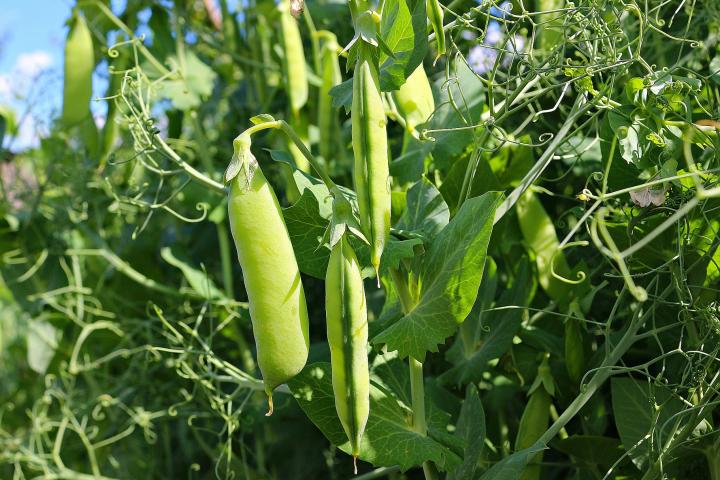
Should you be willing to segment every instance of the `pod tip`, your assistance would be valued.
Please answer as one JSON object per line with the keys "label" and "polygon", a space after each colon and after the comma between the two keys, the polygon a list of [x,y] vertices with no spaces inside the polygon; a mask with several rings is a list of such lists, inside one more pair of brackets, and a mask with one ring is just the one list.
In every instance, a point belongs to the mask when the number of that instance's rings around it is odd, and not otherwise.
{"label": "pod tip", "polygon": [[358,456],[355,454],[352,455],[353,459],[353,469],[354,475],[357,475],[358,471],[357,466],[357,460]]}
{"label": "pod tip", "polygon": [[270,416],[272,415],[274,410],[273,401],[272,395],[268,395],[268,410],[265,416]]}

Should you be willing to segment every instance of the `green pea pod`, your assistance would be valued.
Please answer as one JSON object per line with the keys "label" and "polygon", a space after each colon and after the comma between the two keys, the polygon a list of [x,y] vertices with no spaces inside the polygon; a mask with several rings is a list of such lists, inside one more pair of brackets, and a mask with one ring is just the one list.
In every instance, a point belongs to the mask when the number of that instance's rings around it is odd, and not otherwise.
{"label": "green pea pod", "polygon": [[563,253],[559,249],[559,240],[552,220],[537,197],[531,190],[527,190],[518,200],[516,206],[519,225],[524,239],[530,249],[534,253],[538,272],[538,281],[549,297],[558,302],[562,303],[568,300],[573,290],[572,286],[557,278],[554,274],[569,278],[570,269]]}
{"label": "green pea pod", "polygon": [[332,249],[326,274],[326,299],[327,333],[331,356],[332,374],[332,381],[337,414],[349,439],[354,460],[358,458],[360,445],[369,414],[369,390],[370,386],[368,360],[368,328],[366,302],[360,265],[352,248],[344,234]]}
{"label": "green pea pod", "polygon": [[[518,451],[532,446],[547,430],[550,418],[550,408],[552,403],[551,394],[554,390],[547,355],[538,368],[538,375],[534,383],[531,387],[529,400],[522,414],[515,442],[515,450]],[[532,456],[527,467],[523,471],[518,480],[538,480],[540,476],[543,453],[540,452]],[[548,388],[553,391],[548,392]]]}
{"label": "green pea pod", "polygon": [[92,35],[83,16],[74,11],[69,32],[65,44],[63,102],[62,121],[68,125],[77,125],[91,117],[90,103],[92,94],[92,77],[95,64]]}
{"label": "green pea pod", "polygon": [[400,114],[404,117],[408,132],[417,138],[419,137],[416,127],[427,122],[435,109],[433,94],[427,75],[421,63],[406,80],[399,90],[392,92]]}
{"label": "green pea pod", "polygon": [[337,115],[337,111],[332,104],[331,89],[342,82],[342,76],[338,56],[339,46],[335,35],[328,31],[320,31],[319,35],[323,39],[320,54],[321,83],[319,91],[318,108],[319,154],[329,166],[338,152],[342,152],[343,148],[335,148],[339,143],[340,130]]}
{"label": "green pea pod", "polygon": [[380,259],[390,230],[391,200],[385,109],[380,91],[377,66],[372,58],[372,54],[360,50],[355,67],[353,81],[353,92],[351,116],[352,124],[352,142],[354,154],[354,181],[362,229],[371,246],[371,262],[376,271],[379,271]]}
{"label": "green pea pod", "polygon": [[272,188],[268,183],[251,152],[249,138],[241,136],[234,141],[235,155],[226,175],[226,180],[231,182],[228,204],[228,215],[249,302],[259,366],[264,381],[269,403],[268,416],[273,412],[272,391],[279,385],[286,382],[300,372],[306,363],[309,349],[308,318],[305,296],[295,255],[278,201]]}
{"label": "green pea pod", "polygon": [[579,306],[574,302],[570,308],[570,315],[566,318],[564,326],[564,356],[566,368],[570,379],[577,384],[579,383],[585,371],[585,356],[584,349],[582,328],[579,317],[581,315]]}
{"label": "green pea pod", "polygon": [[437,56],[438,58],[446,53],[445,36],[443,26],[443,19],[444,13],[440,4],[439,0],[426,0],[426,7],[428,19],[436,37],[436,42]]}
{"label": "green pea pod", "polygon": [[297,116],[299,112],[306,103],[308,98],[308,87],[307,70],[302,40],[297,21],[291,14],[289,2],[285,0],[279,5],[280,21],[280,32],[284,56],[284,65],[286,86],[286,90],[293,115]]}

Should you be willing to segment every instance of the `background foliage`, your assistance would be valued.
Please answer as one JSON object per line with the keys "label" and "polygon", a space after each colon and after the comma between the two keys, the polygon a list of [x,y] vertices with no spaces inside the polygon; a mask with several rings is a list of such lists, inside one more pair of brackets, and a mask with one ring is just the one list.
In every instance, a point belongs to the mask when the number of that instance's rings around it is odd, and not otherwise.
{"label": "background foliage", "polygon": [[[372,374],[371,409],[359,478],[423,478],[430,464],[440,478],[535,478],[720,478],[720,371],[718,363],[720,255],[718,251],[720,83],[719,10],[716,2],[595,0],[506,2],[454,0],[444,5],[448,53],[436,60],[434,36],[427,33],[424,1],[385,0],[380,31],[392,52],[381,57],[381,85],[389,93],[422,62],[432,81],[436,110],[416,140],[397,122],[389,123],[394,231],[381,266],[381,289],[368,279]],[[332,31],[344,47],[354,34],[346,3],[309,0],[299,21],[309,73],[310,98],[298,115],[290,111],[277,8],[272,2],[130,0],[113,10],[106,0],[81,0],[76,7],[92,29],[97,73],[108,77],[99,148],[58,118],[36,149],[10,149],[18,120],[9,108],[0,108],[2,151],[0,258],[0,478],[350,478],[351,461],[332,401],[324,321],[324,271],[329,251],[320,244],[332,211],[327,191],[309,170],[302,171],[288,138],[278,131],[255,136],[252,148],[281,200],[303,277],[311,318],[311,357],[305,370],[276,394],[275,414],[269,419],[256,366],[246,298],[227,225],[221,176],[232,155],[232,139],[262,112],[287,121],[320,156],[318,30]],[[337,183],[351,187],[350,74],[343,69],[343,82],[331,91],[339,128],[324,163]],[[413,430],[407,356],[424,362],[427,436]],[[404,316],[388,269],[401,267],[419,277],[419,305]],[[515,440],[534,395],[549,402],[534,419],[538,438]]]}

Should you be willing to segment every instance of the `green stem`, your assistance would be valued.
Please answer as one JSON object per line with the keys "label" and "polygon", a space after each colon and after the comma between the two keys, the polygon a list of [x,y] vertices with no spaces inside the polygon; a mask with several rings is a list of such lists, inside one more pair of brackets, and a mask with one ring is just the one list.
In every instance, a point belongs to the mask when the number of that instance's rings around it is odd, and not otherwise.
{"label": "green stem", "polygon": [[225,186],[220,183],[203,174],[187,163],[161,138],[158,133],[154,137],[156,142],[157,142],[164,153],[166,154],[184,170],[189,175],[196,181],[221,194],[226,194]]}
{"label": "green stem", "polygon": [[[411,389],[411,406],[413,414],[412,426],[415,431],[421,435],[426,436],[427,434],[423,370],[423,363],[412,357],[408,357]],[[410,312],[414,306],[415,302],[409,289],[405,278],[397,269],[391,268],[390,273],[397,292],[399,297],[403,313],[406,314]],[[431,462],[423,462],[423,469],[426,480],[434,480],[438,478],[437,470]]]}
{"label": "green stem", "polygon": [[308,149],[305,144],[292,127],[288,123],[283,120],[273,120],[254,125],[245,130],[243,134],[251,135],[264,130],[272,129],[276,129],[280,130],[287,135],[308,161],[318,175],[330,191],[336,186],[323,167],[320,163]]}
{"label": "green stem", "polygon": [[580,393],[542,436],[534,445],[545,445],[553,439],[595,394],[598,390],[613,373],[613,367],[637,340],[636,334],[645,322],[654,312],[655,306],[661,304],[660,300],[669,295],[673,288],[669,286],[658,296],[658,301],[654,303],[640,316],[642,309],[638,308],[627,330],[612,350],[606,354],[605,358],[590,381],[583,386]]}

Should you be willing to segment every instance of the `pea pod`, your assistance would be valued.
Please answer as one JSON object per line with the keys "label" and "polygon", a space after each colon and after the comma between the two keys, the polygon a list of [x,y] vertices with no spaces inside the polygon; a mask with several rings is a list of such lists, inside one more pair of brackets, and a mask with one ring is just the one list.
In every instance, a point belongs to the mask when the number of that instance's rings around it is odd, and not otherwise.
{"label": "pea pod", "polygon": [[566,368],[570,379],[576,383],[579,383],[585,371],[585,363],[584,340],[581,322],[582,313],[578,304],[574,302],[570,304],[569,315],[565,320],[564,329],[564,356]]}
{"label": "pea pod", "polygon": [[[538,368],[538,377],[530,390],[530,397],[521,418],[515,442],[515,450],[518,451],[532,446],[547,430],[550,418],[550,408],[552,403],[551,394],[554,389],[551,383],[549,388],[547,382],[553,382],[546,357]],[[532,456],[532,457],[520,476],[518,480],[539,480],[541,471],[540,463],[544,454],[540,452]]]}
{"label": "pea pod", "polygon": [[358,56],[354,71],[351,118],[352,122],[352,142],[354,154],[354,180],[362,229],[371,245],[371,262],[377,273],[379,269],[380,259],[390,230],[391,200],[385,111],[380,91],[377,63],[367,45],[360,41]]}
{"label": "pea pod", "polygon": [[369,403],[368,334],[367,311],[361,269],[355,254],[344,234],[332,248],[326,275],[326,299],[327,333],[331,356],[332,380],[336,410],[345,432],[349,439],[354,460],[358,458],[360,445],[369,414]]}
{"label": "pea pod", "polygon": [[83,16],[75,11],[72,18],[71,25],[65,45],[65,54],[62,121],[68,126],[77,128],[84,145],[91,156],[95,156],[99,148],[98,130],[91,112],[90,105],[92,94],[92,77],[95,64],[92,37],[91,33]]}
{"label": "pea pod", "polygon": [[400,114],[404,117],[408,132],[417,138],[419,136],[416,130],[417,126],[427,122],[435,109],[433,94],[427,75],[421,63],[407,78],[405,83],[396,91],[392,93]]}
{"label": "pea pod", "polygon": [[306,64],[302,40],[299,28],[296,20],[292,15],[290,9],[290,5],[287,0],[283,0],[279,6],[280,20],[280,32],[284,56],[284,65],[286,86],[286,90],[293,115],[297,116],[299,112],[306,103],[308,98],[308,85]]}
{"label": "pea pod", "polygon": [[241,135],[234,142],[235,155],[226,175],[226,181],[231,182],[228,203],[229,220],[248,297],[259,366],[264,381],[269,403],[268,415],[273,414],[272,391],[279,385],[286,382],[300,372],[306,363],[309,349],[308,318],[305,296],[295,255],[277,198],[250,150],[250,137]]}
{"label": "pea pod", "polygon": [[444,14],[441,6],[439,0],[427,0],[426,3],[427,16],[431,26],[435,34],[436,42],[437,56],[440,57],[446,53],[445,37],[443,25],[443,18]]}
{"label": "pea pod", "polygon": [[322,31],[318,33],[322,40],[320,55],[320,66],[321,82],[318,99],[318,112],[319,150],[320,155],[329,166],[333,157],[337,156],[337,152],[342,153],[343,148],[332,148],[338,146],[340,142],[340,132],[336,109],[332,105],[331,89],[342,82],[342,77],[338,57],[339,46],[335,35],[328,31]]}
{"label": "pea pod", "polygon": [[92,94],[92,76],[95,64],[92,36],[84,17],[78,11],[74,11],[69,32],[66,40],[64,54],[64,76],[62,120],[68,125],[76,125],[91,117],[90,103]]}
{"label": "pea pod", "polygon": [[569,299],[573,292],[574,288],[561,280],[556,275],[568,278],[571,271],[563,254],[559,249],[559,240],[552,220],[537,197],[532,190],[527,190],[518,200],[516,208],[519,225],[524,239],[530,249],[534,253],[538,272],[538,281],[549,297],[557,302],[564,303]]}

